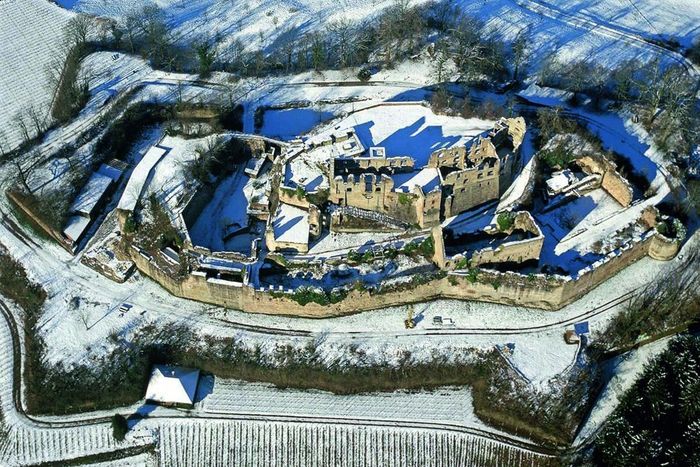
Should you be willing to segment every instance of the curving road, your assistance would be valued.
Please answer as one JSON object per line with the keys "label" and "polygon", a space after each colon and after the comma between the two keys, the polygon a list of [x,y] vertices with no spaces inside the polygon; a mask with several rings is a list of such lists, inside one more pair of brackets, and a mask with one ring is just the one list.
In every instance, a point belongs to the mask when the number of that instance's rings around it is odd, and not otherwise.
{"label": "curving road", "polygon": [[[148,415],[137,416],[136,428],[123,444],[116,443],[111,436],[110,416],[104,412],[82,413],[77,416],[51,417],[32,416],[26,413],[22,397],[23,384],[21,371],[23,356],[20,329],[13,311],[4,302],[0,301],[0,352],[10,358],[5,358],[0,369],[0,398],[4,420],[5,436],[0,437],[0,460],[10,465],[21,465],[37,462],[56,461],[95,454],[113,453],[115,457],[125,457],[139,451],[139,447],[157,443],[159,430],[163,427],[180,421],[198,419],[225,421],[300,423],[306,424],[361,427],[380,427],[390,429],[414,429],[439,432],[448,432],[503,444],[532,455],[548,458],[558,455],[560,451],[535,444],[516,437],[455,423],[440,423],[432,421],[388,420],[365,418],[343,418],[327,416],[305,416],[301,414],[263,414],[252,412],[205,412],[170,410],[164,409]],[[128,415],[134,412],[134,407],[118,410]],[[47,452],[44,443],[51,447]]]}

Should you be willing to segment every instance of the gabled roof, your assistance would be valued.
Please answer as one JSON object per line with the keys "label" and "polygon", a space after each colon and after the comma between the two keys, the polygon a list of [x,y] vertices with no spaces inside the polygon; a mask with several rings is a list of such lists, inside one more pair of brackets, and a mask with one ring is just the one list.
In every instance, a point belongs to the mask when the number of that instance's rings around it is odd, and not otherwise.
{"label": "gabled roof", "polygon": [[199,376],[199,370],[168,365],[154,365],[147,389],[145,399],[151,401],[172,404],[186,404],[190,405],[194,404],[195,397]]}

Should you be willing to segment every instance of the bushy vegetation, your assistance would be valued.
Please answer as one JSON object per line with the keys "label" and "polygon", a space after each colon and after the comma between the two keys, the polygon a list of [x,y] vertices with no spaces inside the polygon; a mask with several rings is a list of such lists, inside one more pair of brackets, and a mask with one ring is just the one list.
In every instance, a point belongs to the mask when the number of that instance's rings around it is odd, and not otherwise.
{"label": "bushy vegetation", "polygon": [[550,149],[546,149],[541,151],[538,156],[550,169],[558,169],[560,170],[565,168],[574,160],[574,156],[565,144],[556,144]]}
{"label": "bushy vegetation", "polygon": [[699,66],[700,66],[700,40],[697,40],[692,46],[688,48],[687,53],[687,57],[694,63]]}
{"label": "bushy vegetation", "polygon": [[138,139],[148,128],[166,121],[169,116],[165,106],[140,102],[128,108],[121,117],[111,124],[107,130],[97,141],[94,148],[96,158],[100,160],[118,159],[124,160]]}
{"label": "bushy vegetation", "polygon": [[[700,142],[700,133],[697,129],[700,117],[695,93],[698,87],[698,78],[691,76],[682,65],[667,66],[659,60],[644,63],[634,59],[623,62],[612,72],[602,66],[586,60],[564,63],[553,56],[544,63],[539,74],[539,84],[571,91],[573,95],[574,104],[580,104],[584,95],[591,96],[594,105],[599,106],[607,99],[628,104],[636,113],[644,127],[651,133],[657,146],[667,154],[687,155],[693,147]],[[690,53],[695,56],[694,48]]]}
{"label": "bushy vegetation", "polygon": [[251,147],[243,140],[233,137],[210,145],[206,147],[201,147],[196,150],[197,157],[194,163],[190,164],[187,169],[193,178],[203,183],[208,184],[224,175],[232,173],[238,164],[245,163],[252,155]]}
{"label": "bushy vegetation", "polygon": [[46,293],[41,286],[30,281],[22,265],[13,259],[7,252],[1,244],[0,247],[0,293],[14,301],[16,303],[28,313],[34,314],[39,313],[46,299]]}
{"label": "bushy vegetation", "polygon": [[641,376],[621,399],[620,403],[597,438],[595,443],[594,462],[598,465],[656,465],[695,466],[700,465],[700,432],[697,427],[700,411],[700,336],[682,336],[672,340],[667,349],[647,366]]}
{"label": "bushy vegetation", "polygon": [[600,384],[598,369],[596,364],[585,367],[576,367],[568,374],[551,381],[560,390],[539,391],[524,382],[509,369],[502,368],[491,374],[488,383],[488,390],[474,390],[474,405],[477,415],[485,422],[510,432],[534,439],[544,444],[566,446],[570,444],[580,423],[595,400],[594,396]]}
{"label": "bushy vegetation", "polygon": [[85,57],[94,51],[94,47],[87,44],[78,44],[73,46],[66,57],[63,71],[57,88],[55,94],[51,111],[51,115],[59,124],[67,122],[74,118],[84,108],[90,98],[88,82],[85,80],[79,80],[78,75],[82,61]]}
{"label": "bushy vegetation", "polygon": [[119,414],[114,414],[111,419],[111,424],[113,437],[118,441],[123,441],[128,431],[128,423],[125,417]]}
{"label": "bushy vegetation", "polygon": [[[526,44],[525,35],[510,50],[478,20],[467,16],[451,0],[444,0],[415,5],[405,0],[398,0],[371,19],[362,23],[353,23],[346,20],[333,21],[323,30],[303,34],[291,28],[282,36],[297,37],[295,41],[284,42],[255,50],[236,42],[230,44],[225,52],[221,49],[222,35],[198,39],[188,48],[177,47],[175,37],[168,29],[164,12],[153,4],[131,12],[120,24],[112,23],[110,47],[148,58],[157,69],[199,72],[204,79],[213,71],[220,70],[243,76],[259,76],[281,73],[298,73],[311,70],[318,71],[351,67],[361,67],[358,79],[365,81],[371,78],[371,68],[381,66],[390,67],[398,61],[414,56],[428,44],[440,39],[432,50],[435,62],[444,63],[448,58],[453,61],[465,82],[483,82],[484,78],[504,77],[509,60],[514,70],[523,69]],[[261,42],[265,35],[261,31]]]}
{"label": "bushy vegetation", "polygon": [[329,292],[321,289],[317,289],[306,287],[300,287],[295,290],[293,294],[288,295],[280,294],[274,294],[275,296],[282,297],[282,296],[287,297],[304,306],[310,303],[315,303],[321,305],[328,305],[338,303],[345,299],[348,293],[339,291],[337,292],[333,291]]}
{"label": "bushy vegetation", "polygon": [[674,331],[678,332],[689,324],[700,320],[700,257],[692,256],[688,264],[659,279],[650,285],[626,307],[624,311],[615,316],[605,330],[594,341],[596,347],[605,350],[630,347],[645,337],[649,337]]}
{"label": "bushy vegetation", "polygon": [[173,246],[178,249],[183,245],[183,240],[178,231],[173,225],[166,209],[153,192],[148,199],[147,208],[147,212],[141,214],[143,221],[137,225],[136,229],[139,246],[149,252],[154,253],[168,246]]}
{"label": "bushy vegetation", "polygon": [[498,229],[502,232],[507,231],[513,228],[515,221],[515,215],[510,212],[503,212],[498,214],[496,221],[497,221]]}

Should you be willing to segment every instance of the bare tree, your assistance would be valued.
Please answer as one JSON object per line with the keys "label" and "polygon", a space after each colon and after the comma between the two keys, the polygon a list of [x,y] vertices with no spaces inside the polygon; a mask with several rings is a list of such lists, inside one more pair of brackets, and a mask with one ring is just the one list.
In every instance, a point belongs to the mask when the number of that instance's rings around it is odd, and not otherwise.
{"label": "bare tree", "polygon": [[33,124],[37,135],[41,135],[47,128],[46,123],[46,118],[34,105],[30,105],[25,111],[28,118]]}
{"label": "bare tree", "polygon": [[16,126],[22,136],[24,143],[30,141],[30,135],[27,122],[26,122],[22,110],[21,112],[16,113],[12,120]]}
{"label": "bare tree", "polygon": [[64,29],[64,36],[69,45],[79,47],[85,45],[90,37],[95,31],[95,22],[93,18],[85,14],[78,14],[69,20]]}
{"label": "bare tree", "polygon": [[449,60],[450,59],[446,44],[440,40],[430,52],[431,57],[433,64],[433,68],[432,72],[433,78],[437,83],[442,83],[446,78]]}
{"label": "bare tree", "polygon": [[129,47],[130,52],[135,54],[137,46],[137,39],[141,21],[138,15],[135,11],[126,16],[123,23],[124,31]]}
{"label": "bare tree", "polygon": [[526,30],[521,30],[518,34],[512,45],[513,61],[513,79],[517,81],[519,80],[521,69],[523,67],[528,48],[529,36]]}
{"label": "bare tree", "polygon": [[10,161],[14,170],[15,175],[17,179],[21,184],[26,193],[32,193],[28,183],[29,170],[23,168],[19,158],[15,158]]}

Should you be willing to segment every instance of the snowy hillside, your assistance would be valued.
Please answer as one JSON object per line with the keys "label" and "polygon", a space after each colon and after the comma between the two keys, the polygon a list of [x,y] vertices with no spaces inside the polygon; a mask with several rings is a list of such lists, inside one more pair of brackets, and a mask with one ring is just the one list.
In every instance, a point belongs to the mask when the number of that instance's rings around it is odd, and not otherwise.
{"label": "snowy hillside", "polygon": [[[546,2],[541,0],[454,0],[466,13],[480,19],[505,39],[512,40],[522,31],[527,31],[530,36],[531,59],[535,64],[551,52],[558,51],[562,59],[587,57],[600,64],[612,66],[620,61],[633,58],[650,59],[655,55],[642,38],[663,39],[677,38],[683,46],[688,46],[699,36],[696,26],[700,21],[700,10],[696,0],[562,0]],[[393,0],[298,0],[294,1],[230,0],[114,0],[58,0],[59,4],[77,11],[118,18],[150,2],[166,10],[177,37],[185,44],[203,35],[212,37],[220,33],[224,37],[221,50],[224,56],[234,51],[232,44],[239,40],[247,50],[268,49],[296,37],[301,33],[324,29],[334,21],[345,20],[358,21],[376,15],[385,7],[392,4]],[[413,4],[422,3],[426,0],[413,0]]]}
{"label": "snowy hillside", "polygon": [[348,20],[361,20],[379,12],[382,8],[392,4],[392,0],[299,0],[293,1],[275,0],[119,0],[57,0],[60,5],[82,12],[109,17],[120,18],[148,4],[155,4],[167,12],[170,24],[180,41],[186,44],[201,36],[213,37],[219,35],[224,37],[220,50],[226,55],[233,43],[238,40],[249,50],[268,48],[280,40],[285,41],[304,33],[324,28],[335,21]]}
{"label": "snowy hillside", "polygon": [[56,52],[56,47],[61,40],[63,27],[71,16],[68,12],[45,0],[2,0],[0,4],[0,42],[2,48],[0,52],[0,100],[0,145],[13,146],[21,142],[22,137],[21,132],[13,121],[17,114],[33,106],[44,115],[48,114],[53,91],[48,87],[46,69]]}

